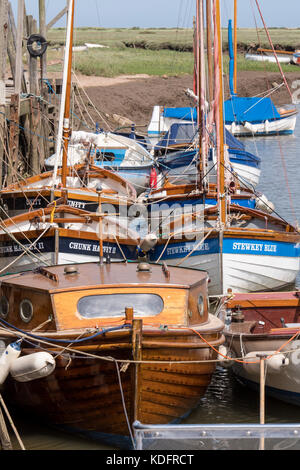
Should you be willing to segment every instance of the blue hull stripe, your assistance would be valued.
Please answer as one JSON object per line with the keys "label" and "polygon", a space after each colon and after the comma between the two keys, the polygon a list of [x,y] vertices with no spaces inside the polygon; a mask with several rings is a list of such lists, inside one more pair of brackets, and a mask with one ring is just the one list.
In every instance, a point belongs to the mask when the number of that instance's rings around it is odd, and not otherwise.
{"label": "blue hull stripe", "polygon": [[[277,242],[258,240],[237,239],[223,238],[223,254],[263,255],[271,256],[296,258],[300,256],[300,250],[298,244],[281,242]],[[196,247],[202,237],[199,237],[198,240],[194,240],[169,244],[164,253],[161,259],[165,260],[184,257]],[[219,238],[212,238],[204,241],[190,256],[195,256],[220,253]],[[153,251],[151,258],[153,261],[157,259],[164,249],[164,245],[158,245]]]}
{"label": "blue hull stripe", "polygon": [[[161,210],[166,210],[166,206],[170,208],[170,210],[174,209],[174,206],[186,207],[200,205],[204,205],[203,198],[193,199],[183,198],[185,199],[178,199],[166,200],[162,203],[156,204],[154,200],[150,206],[149,204],[149,212],[158,212]],[[256,205],[256,202],[254,198],[245,199],[235,198],[233,197],[231,200],[231,204],[233,204],[248,208],[255,209]],[[213,198],[205,198],[205,204],[214,206],[218,204],[217,199]]]}

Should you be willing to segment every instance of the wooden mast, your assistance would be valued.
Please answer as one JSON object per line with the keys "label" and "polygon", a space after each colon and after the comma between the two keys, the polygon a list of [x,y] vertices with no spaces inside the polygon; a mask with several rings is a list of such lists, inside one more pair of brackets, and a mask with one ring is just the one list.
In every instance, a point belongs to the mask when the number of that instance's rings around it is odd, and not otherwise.
{"label": "wooden mast", "polygon": [[205,112],[205,89],[206,85],[204,47],[204,9],[203,0],[197,0],[197,22],[198,28],[197,41],[198,73],[198,95],[197,112],[199,135],[199,168],[200,184],[199,186],[201,190],[205,188],[204,181],[204,177],[206,165],[206,138],[205,131],[206,133]]}
{"label": "wooden mast", "polygon": [[70,0],[69,9],[70,20],[69,43],[69,50],[65,52],[68,56],[67,81],[66,88],[65,105],[64,112],[63,131],[62,146],[63,144],[62,167],[62,185],[64,189],[66,187],[67,165],[68,148],[70,135],[70,113],[71,93],[72,71],[72,48],[73,42],[74,20],[74,0]]}
{"label": "wooden mast", "polygon": [[218,180],[219,186],[218,190],[219,192],[219,213],[221,228],[223,228],[226,224],[226,206],[225,183],[225,164],[224,141],[224,128],[223,105],[223,84],[222,61],[222,45],[221,30],[220,7],[220,0],[215,0],[216,10],[216,16],[215,20],[216,28],[215,34],[217,35],[218,45],[218,51],[215,52],[218,54],[219,71],[218,69],[219,91],[218,109],[219,111],[219,155],[218,154],[219,160],[218,164],[219,166],[219,176]]}
{"label": "wooden mast", "polygon": [[211,0],[207,0],[206,5],[206,17],[207,39],[207,55],[208,77],[208,86],[209,102],[211,103],[213,99],[213,68],[212,45],[212,33],[211,29],[212,23]]}

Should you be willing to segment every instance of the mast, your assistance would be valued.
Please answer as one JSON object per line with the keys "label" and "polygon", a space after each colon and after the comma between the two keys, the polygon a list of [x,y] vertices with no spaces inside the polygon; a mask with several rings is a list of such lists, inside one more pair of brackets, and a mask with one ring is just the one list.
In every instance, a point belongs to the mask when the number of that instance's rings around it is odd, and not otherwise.
{"label": "mast", "polygon": [[233,47],[234,51],[234,85],[233,83],[234,93],[236,96],[237,92],[237,0],[234,0],[234,43]]}
{"label": "mast", "polygon": [[206,5],[206,18],[207,40],[207,56],[208,78],[208,92],[209,102],[211,103],[213,99],[213,68],[212,45],[212,30],[211,32],[212,23],[211,0],[207,0]]}
{"label": "mast", "polygon": [[56,156],[53,174],[53,183],[55,182],[58,166],[63,146],[62,169],[62,183],[63,187],[66,187],[66,180],[67,158],[70,130],[69,117],[70,119],[70,107],[71,85],[72,57],[73,34],[74,16],[74,0],[69,0],[67,26],[67,33],[65,50],[62,92],[59,123],[56,146]]}
{"label": "mast", "polygon": [[69,140],[70,136],[70,113],[71,95],[72,73],[72,49],[73,41],[74,19],[74,0],[70,0],[68,22],[70,16],[70,27],[69,48],[67,52],[68,56],[67,82],[64,116],[63,129],[63,146],[62,169],[62,185],[64,189],[66,186],[67,162]]}
{"label": "mast", "polygon": [[200,187],[202,190],[204,186],[204,177],[206,165],[206,133],[205,110],[205,90],[206,84],[204,45],[204,15],[203,0],[197,0],[197,15],[198,35],[197,48],[199,52],[197,53],[198,59],[198,104],[197,111],[199,135],[199,165]]}
{"label": "mast", "polygon": [[226,224],[226,205],[225,182],[225,164],[224,141],[223,100],[223,84],[222,61],[222,45],[221,30],[220,7],[220,0],[214,0],[215,4],[215,36],[217,49],[215,53],[217,68],[215,71],[218,84],[216,88],[217,90],[217,96],[215,96],[216,104],[216,124],[218,137],[217,141],[218,149],[218,192],[219,218],[222,229]]}

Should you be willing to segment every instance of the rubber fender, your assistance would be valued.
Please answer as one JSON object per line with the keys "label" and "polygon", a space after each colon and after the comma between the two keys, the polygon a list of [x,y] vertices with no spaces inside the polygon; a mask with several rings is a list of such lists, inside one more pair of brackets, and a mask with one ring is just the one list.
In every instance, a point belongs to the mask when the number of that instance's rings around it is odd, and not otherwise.
{"label": "rubber fender", "polygon": [[56,365],[55,360],[51,354],[46,352],[38,352],[34,353],[20,357],[11,363],[10,372],[11,376],[18,382],[26,382],[46,377],[51,374],[54,370]]}
{"label": "rubber fender", "polygon": [[[32,57],[39,57],[43,56],[47,49],[48,44],[47,43],[46,39],[42,36],[38,34],[33,34],[28,38],[27,43],[27,49],[29,53]],[[37,43],[39,47],[35,48],[32,46]]]}

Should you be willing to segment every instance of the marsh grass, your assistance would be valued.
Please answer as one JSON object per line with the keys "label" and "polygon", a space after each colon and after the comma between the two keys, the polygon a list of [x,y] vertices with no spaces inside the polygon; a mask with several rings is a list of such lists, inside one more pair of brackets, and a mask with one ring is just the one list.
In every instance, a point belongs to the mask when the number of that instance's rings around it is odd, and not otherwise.
{"label": "marsh grass", "polygon": [[75,69],[81,73],[87,75],[94,75],[99,76],[112,77],[125,74],[126,75],[144,74],[157,76],[168,75],[178,75],[191,73],[193,65],[193,55],[190,53],[178,53],[174,51],[164,50],[156,51],[140,49],[124,49],[112,48],[108,49],[89,50],[79,54],[75,57],[74,62]]}
{"label": "marsh grass", "polygon": [[[193,34],[191,29],[157,29],[153,28],[143,29],[137,27],[129,29],[79,28],[75,30],[74,45],[82,45],[86,43],[94,43],[108,46],[108,48],[94,49],[74,53],[74,66],[76,70],[86,75],[112,77],[120,75],[145,74],[153,76],[191,74],[193,70],[193,54],[192,50]],[[278,72],[277,64],[249,61],[244,58],[244,52],[251,47],[259,46],[265,48],[270,48],[264,30],[246,29],[238,29],[238,44],[240,53],[238,57],[238,71],[255,71]],[[300,47],[300,29],[269,29],[275,47],[287,50],[293,50]],[[50,42],[48,56],[50,64],[58,59],[62,61],[63,55],[63,49],[57,50],[57,46],[63,46],[65,41],[65,32],[63,28],[49,30],[49,37]],[[224,73],[228,72],[227,30],[223,29]],[[50,71],[60,71],[63,66],[56,64],[48,66]],[[294,66],[282,64],[283,72],[294,71]]]}

